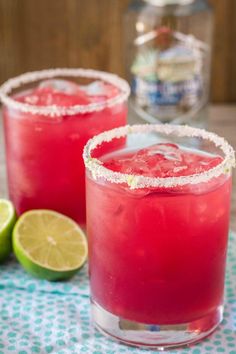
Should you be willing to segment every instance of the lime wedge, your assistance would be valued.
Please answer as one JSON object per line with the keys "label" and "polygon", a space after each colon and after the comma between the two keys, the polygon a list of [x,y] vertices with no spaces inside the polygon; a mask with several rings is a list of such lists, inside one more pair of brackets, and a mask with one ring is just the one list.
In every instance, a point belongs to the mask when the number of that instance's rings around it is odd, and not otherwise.
{"label": "lime wedge", "polygon": [[18,220],[13,231],[13,249],[18,260],[28,273],[36,277],[53,281],[58,280],[67,279],[74,275],[82,266],[86,262],[88,251],[87,240],[81,228],[71,219],[59,213],[49,210],[33,210],[25,213]]}
{"label": "lime wedge", "polygon": [[6,260],[6,259],[9,255],[11,253],[12,247],[12,230],[16,220],[16,216],[13,204],[9,201],[4,199],[0,199],[0,263]]}

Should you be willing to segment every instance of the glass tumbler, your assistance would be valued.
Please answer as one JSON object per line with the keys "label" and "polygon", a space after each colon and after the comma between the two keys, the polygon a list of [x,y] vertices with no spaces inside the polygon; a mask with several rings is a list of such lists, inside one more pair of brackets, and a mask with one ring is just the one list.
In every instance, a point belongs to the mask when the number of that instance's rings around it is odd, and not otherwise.
{"label": "glass tumbler", "polygon": [[[201,129],[184,126],[146,124],[121,127],[98,135],[89,141],[84,150],[84,159],[86,167],[87,228],[89,247],[89,268],[91,291],[92,312],[95,325],[100,331],[130,345],[152,347],[161,350],[195,342],[208,335],[218,326],[222,319],[225,269],[230,211],[231,181],[231,170],[235,163],[234,152],[232,148],[223,138]],[[163,163],[176,163],[173,149],[176,145],[191,156],[192,152],[202,168],[201,172],[187,174],[185,165],[176,170],[177,176],[156,177],[149,176],[142,159],[136,166],[140,171],[132,172],[132,160],[129,155],[136,151],[137,158],[142,158],[141,152],[157,143],[171,150]],[[101,147],[107,147],[115,141],[122,141],[123,146],[112,150],[110,154],[101,154]],[[120,162],[126,164],[127,172],[122,174],[114,161],[120,155]],[[208,166],[208,170],[204,170],[207,158],[218,158],[219,164]],[[160,150],[155,157],[155,150],[152,146],[150,163],[155,164],[153,158],[160,158]],[[104,164],[110,156],[114,169]],[[188,169],[194,164],[190,160]]]}
{"label": "glass tumbler", "polygon": [[0,97],[4,105],[3,112],[9,194],[19,214],[31,209],[52,209],[69,216],[83,225],[85,221],[85,174],[82,156],[83,147],[90,138],[102,131],[125,125],[127,113],[127,99],[130,91],[128,83],[115,75],[88,69],[51,69],[35,72],[30,72],[9,80],[0,87]]}

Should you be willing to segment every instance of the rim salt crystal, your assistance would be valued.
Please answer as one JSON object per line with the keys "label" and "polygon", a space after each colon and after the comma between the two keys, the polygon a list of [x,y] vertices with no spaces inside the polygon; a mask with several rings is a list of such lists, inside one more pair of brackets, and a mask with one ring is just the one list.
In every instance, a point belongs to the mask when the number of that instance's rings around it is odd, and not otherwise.
{"label": "rim salt crystal", "polygon": [[[225,139],[213,133],[197,128],[186,126],[163,124],[164,125],[152,124],[144,124],[142,125],[128,125],[123,127],[110,130],[100,134],[89,140],[84,149],[83,156],[86,168],[91,172],[94,179],[103,178],[110,182],[119,184],[124,183],[128,184],[131,189],[151,187],[170,187],[183,186],[187,184],[196,184],[208,181],[223,174],[228,174],[232,167],[235,167],[235,156],[233,148],[229,145]],[[175,133],[175,137],[201,138],[210,142],[214,143],[216,147],[222,151],[224,155],[223,161],[221,163],[207,171],[197,174],[187,176],[173,177],[149,177],[132,174],[126,174],[119,172],[115,172],[103,166],[101,161],[95,158],[92,158],[92,151],[104,142],[109,142],[116,138],[121,138],[134,133],[150,133],[153,132],[164,134],[168,136]]]}
{"label": "rim salt crystal", "polygon": [[[59,68],[55,69],[52,69],[30,72],[8,80],[0,88],[0,99],[4,104],[13,108],[27,113],[44,115],[52,117],[56,116],[82,114],[103,110],[104,108],[113,106],[123,102],[127,99],[130,93],[130,87],[126,81],[113,74],[89,69],[80,69]],[[48,106],[38,106],[16,101],[14,98],[10,97],[12,90],[20,87],[26,84],[41,80],[55,78],[59,77],[77,77],[100,80],[111,84],[120,90],[120,92],[117,96],[110,98],[103,102],[89,104],[87,105],[77,105],[66,107],[54,105]]]}

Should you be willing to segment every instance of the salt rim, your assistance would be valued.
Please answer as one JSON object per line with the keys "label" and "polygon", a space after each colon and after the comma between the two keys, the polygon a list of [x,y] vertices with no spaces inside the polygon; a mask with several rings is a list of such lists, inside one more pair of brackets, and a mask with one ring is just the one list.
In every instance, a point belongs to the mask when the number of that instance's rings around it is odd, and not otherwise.
{"label": "salt rim", "polygon": [[[52,117],[66,115],[73,115],[79,113],[83,114],[96,111],[99,111],[107,107],[110,107],[123,102],[130,96],[130,88],[127,82],[116,75],[109,73],[88,69],[84,69],[76,68],[72,69],[68,68],[57,68],[55,69],[51,69],[29,72],[8,80],[0,87],[0,100],[6,105],[27,113],[45,115]],[[99,79],[109,83],[119,88],[121,92],[116,96],[107,100],[106,102],[93,103],[86,105],[75,105],[70,107],[58,106],[54,105],[48,106],[38,106],[25,103],[19,102],[10,97],[12,90],[21,86],[22,85],[39,80],[52,78],[62,76],[90,78]]]}
{"label": "salt rim", "polygon": [[[233,149],[224,138],[205,130],[188,126],[164,124],[143,124],[141,125],[129,125],[122,127],[113,129],[102,133],[89,140],[84,148],[83,157],[86,167],[92,174],[92,176],[95,180],[101,177],[106,179],[107,181],[119,184],[126,183],[132,189],[151,187],[167,187],[183,186],[187,184],[197,184],[208,181],[213,178],[221,175],[222,173],[227,174],[230,172],[231,168],[235,167],[235,154]],[[167,136],[173,133],[180,137],[198,137],[213,142],[215,146],[221,149],[225,156],[225,157],[221,163],[209,170],[201,173],[187,176],[173,177],[149,177],[138,175],[126,174],[119,172],[115,172],[103,166],[101,161],[91,157],[92,151],[99,145],[104,142],[109,142],[113,140],[113,138],[120,138],[132,133],[149,133],[153,131],[166,134]]]}

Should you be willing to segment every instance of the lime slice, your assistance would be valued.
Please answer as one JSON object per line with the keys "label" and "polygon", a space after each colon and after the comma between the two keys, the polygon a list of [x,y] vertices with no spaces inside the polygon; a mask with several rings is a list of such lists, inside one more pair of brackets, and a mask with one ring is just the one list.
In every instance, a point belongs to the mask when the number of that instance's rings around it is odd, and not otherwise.
{"label": "lime slice", "polygon": [[85,262],[87,258],[88,249],[87,244],[87,240],[81,228],[71,219],[59,213],[49,210],[34,210],[24,213],[18,220],[13,231],[13,247],[16,257],[28,273],[36,277],[53,281],[58,280],[67,279],[74,275]]}
{"label": "lime slice", "polygon": [[0,262],[4,262],[11,252],[12,248],[12,230],[16,220],[16,216],[13,204],[9,201],[4,199],[0,199]]}

